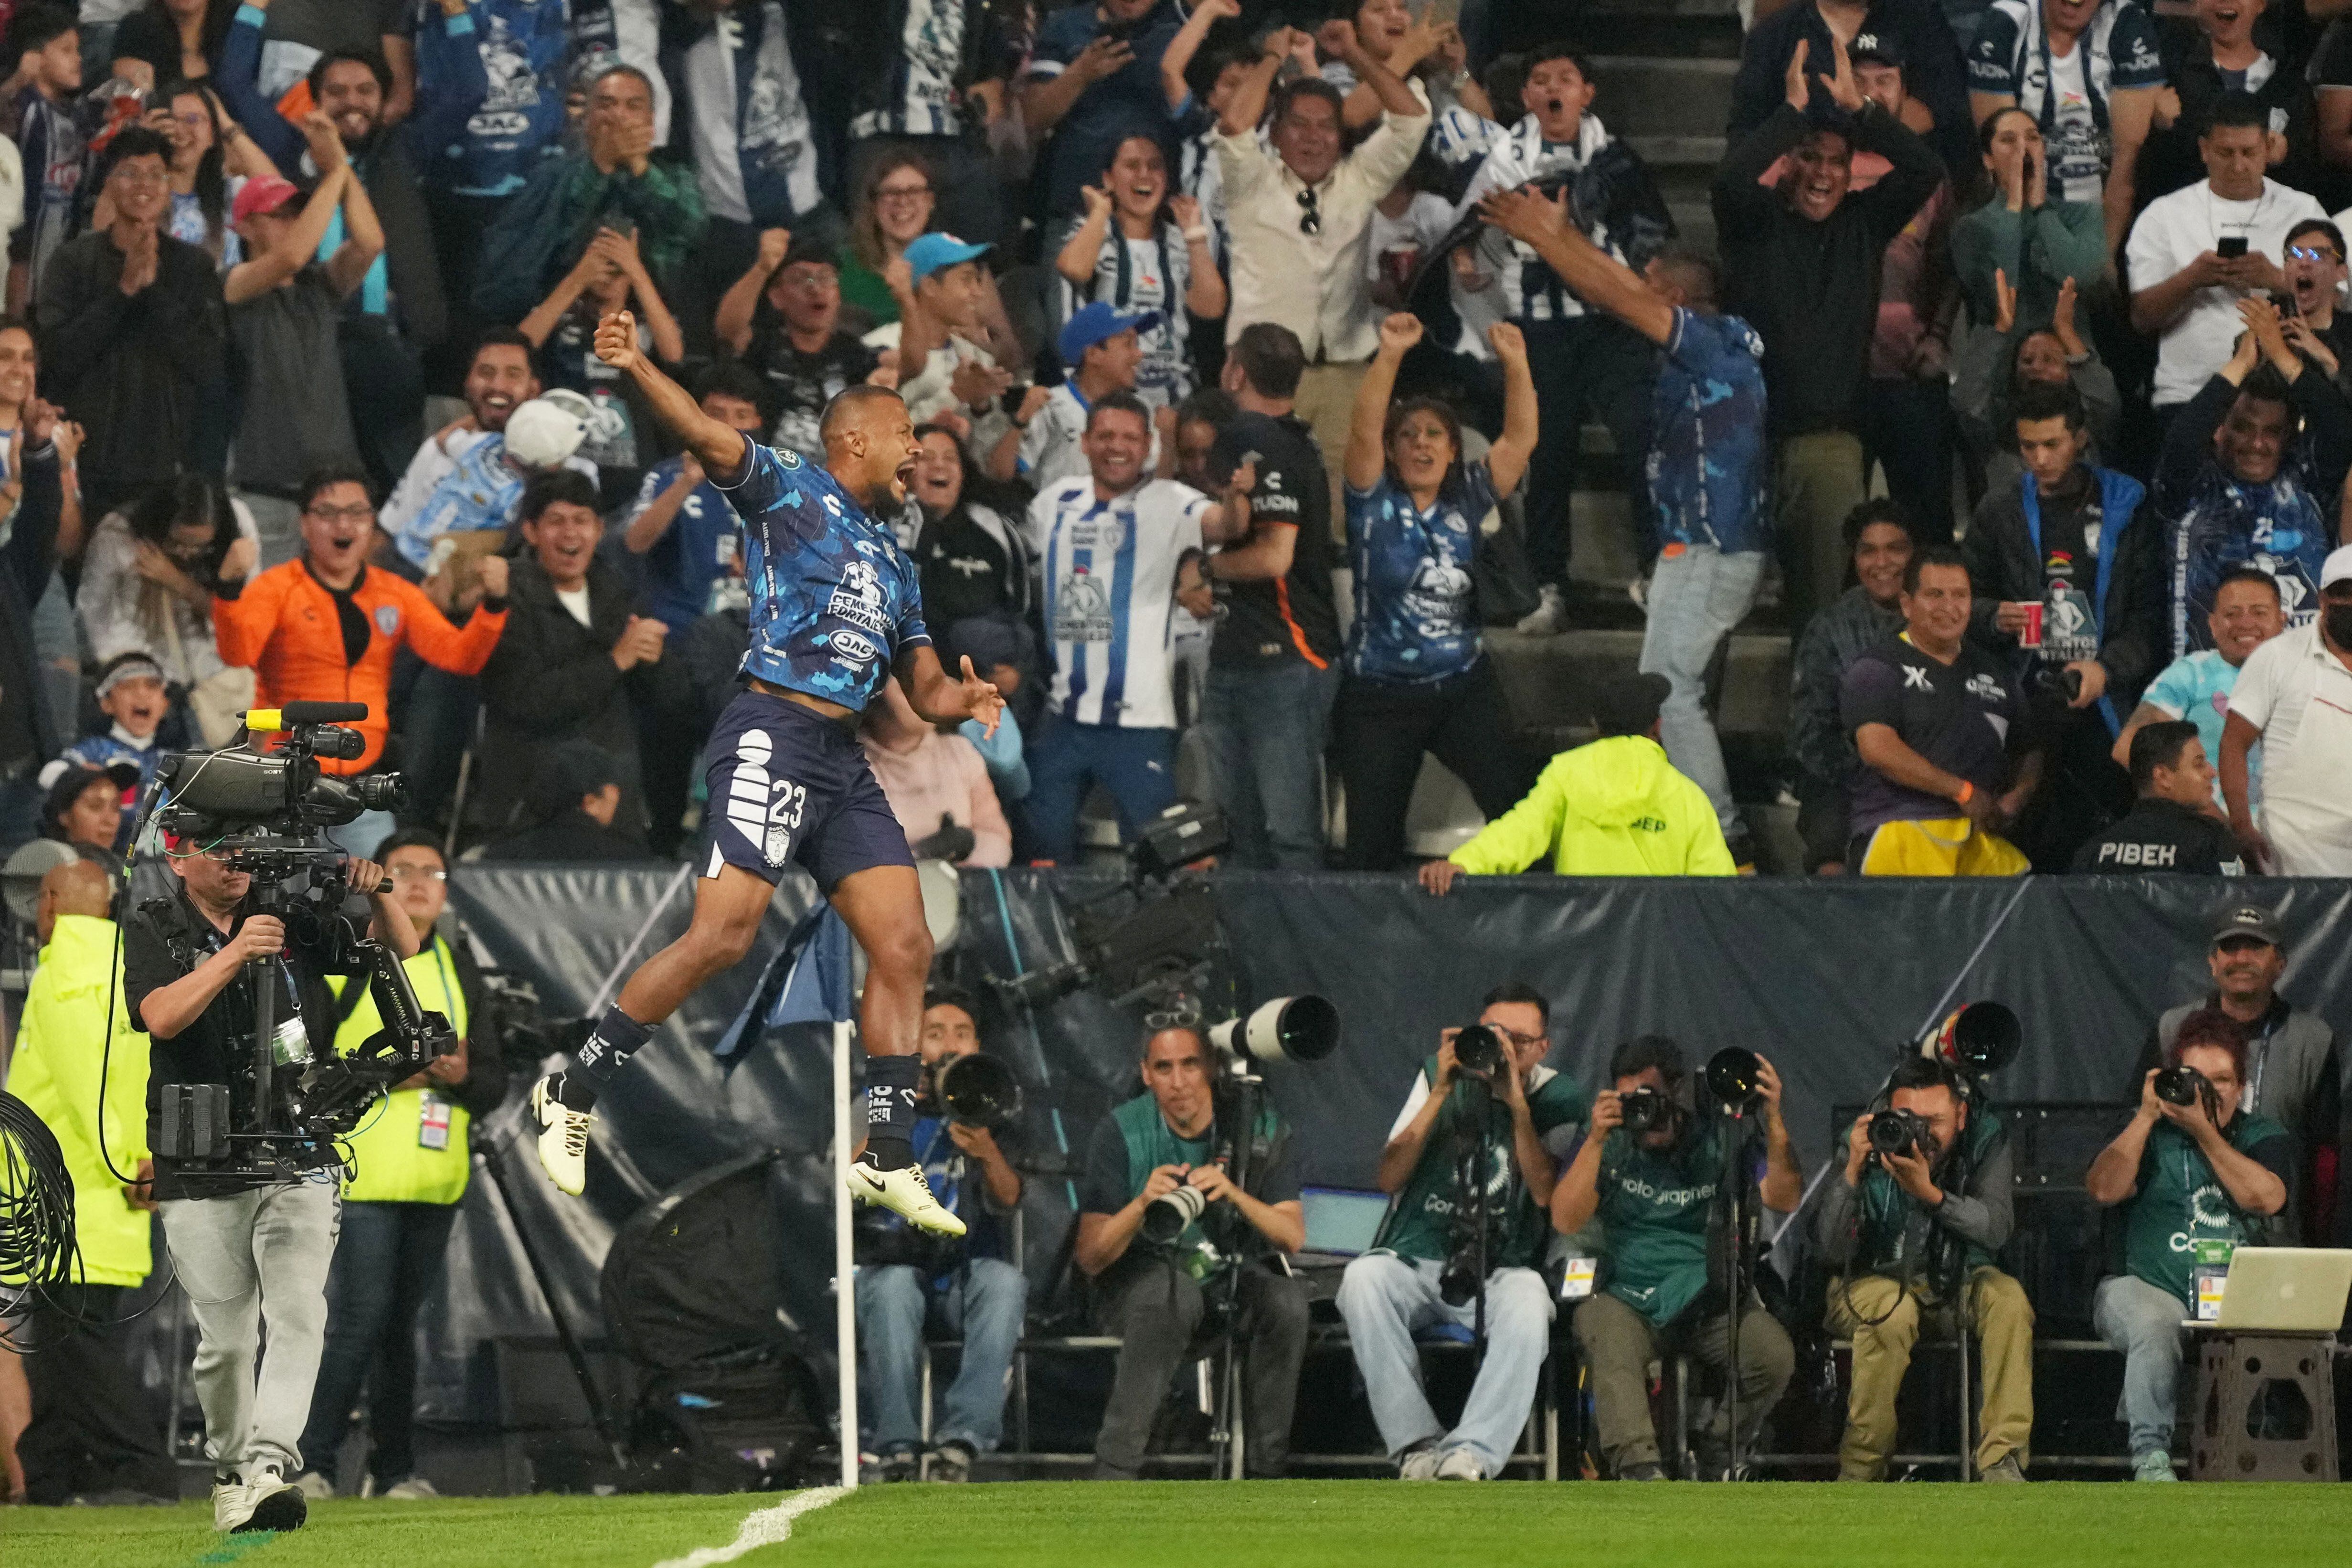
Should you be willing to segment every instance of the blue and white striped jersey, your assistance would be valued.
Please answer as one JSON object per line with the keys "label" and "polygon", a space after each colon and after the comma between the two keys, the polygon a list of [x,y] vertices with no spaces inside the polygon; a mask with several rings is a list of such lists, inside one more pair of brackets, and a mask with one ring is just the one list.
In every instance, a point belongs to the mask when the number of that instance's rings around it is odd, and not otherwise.
{"label": "blue and white striped jersey", "polygon": [[1108,500],[1099,498],[1090,474],[1049,485],[1031,503],[1031,531],[1041,546],[1045,626],[1055,662],[1051,705],[1066,721],[1118,728],[1176,728],[1171,655],[1178,608],[1173,598],[1179,563],[1186,552],[1203,548],[1202,518],[1213,503],[1204,494],[1174,480],[1154,479]]}

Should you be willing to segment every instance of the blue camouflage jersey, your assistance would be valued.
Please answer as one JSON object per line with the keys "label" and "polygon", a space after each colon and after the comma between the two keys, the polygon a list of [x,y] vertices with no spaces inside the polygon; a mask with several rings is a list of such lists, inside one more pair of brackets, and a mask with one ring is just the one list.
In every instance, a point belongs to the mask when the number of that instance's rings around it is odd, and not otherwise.
{"label": "blue camouflage jersey", "polygon": [[2287,626],[2300,626],[2316,616],[2322,565],[2334,542],[2336,504],[2315,475],[2300,442],[2272,481],[2254,485],[2230,479],[2217,464],[2206,463],[2188,510],[2171,526],[2171,655],[2176,658],[2212,647],[2208,621],[2220,579],[2235,567],[2252,564],[2276,580]]}
{"label": "blue camouflage jersey", "polygon": [[750,647],[740,668],[745,676],[858,710],[873,699],[902,653],[931,643],[921,616],[919,574],[887,526],[872,521],[827,472],[791,452],[746,440],[747,460],[742,478],[732,485],[712,479],[743,520],[746,575],[753,595]]}
{"label": "blue camouflage jersey", "polygon": [[1356,613],[1344,655],[1346,670],[1360,678],[1402,684],[1426,684],[1458,675],[1475,665],[1484,651],[1471,573],[1481,522],[1496,503],[1487,465],[1483,459],[1464,466],[1426,512],[1416,508],[1410,494],[1387,473],[1371,490],[1345,489],[1348,543],[1356,595]]}
{"label": "blue camouflage jersey", "polygon": [[1753,328],[1738,316],[1701,314],[1676,308],[1655,385],[1653,438],[1645,470],[1663,542],[1713,545],[1725,553],[1759,552],[1768,546],[1769,515],[1766,505],[1764,344]]}
{"label": "blue camouflage jersey", "polygon": [[[569,42],[564,0],[469,0],[474,37],[488,82],[488,92],[455,142],[425,150],[420,177],[466,195],[497,196],[520,190],[543,157],[557,150],[565,121],[565,56]],[[426,92],[446,89],[431,75],[436,64],[429,55],[420,57],[420,89]],[[419,0],[416,22],[421,26],[439,11],[429,0]]]}

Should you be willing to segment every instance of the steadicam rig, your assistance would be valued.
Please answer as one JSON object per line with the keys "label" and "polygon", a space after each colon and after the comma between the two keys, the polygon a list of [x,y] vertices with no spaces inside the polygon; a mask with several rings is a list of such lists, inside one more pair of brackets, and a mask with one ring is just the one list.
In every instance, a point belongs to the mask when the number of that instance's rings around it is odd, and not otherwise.
{"label": "steadicam rig", "polygon": [[[173,855],[205,854],[252,878],[243,912],[277,917],[285,923],[289,945],[331,973],[364,977],[384,1026],[352,1054],[315,1059],[299,1017],[281,1018],[277,957],[251,963],[256,1026],[229,1083],[165,1085],[162,1090],[156,1153],[219,1170],[289,1175],[327,1162],[376,1098],[456,1046],[447,1018],[422,1008],[398,957],[367,933],[366,920],[350,910],[349,856],[325,837],[325,829],[402,803],[404,791],[396,773],[346,779],[324,773],[320,759],[352,761],[364,753],[364,736],[341,725],[367,718],[364,703],[294,702],[246,714],[246,743],[219,752],[178,754],[167,759],[148,809],[174,836]],[[205,956],[191,949],[174,954],[191,970]]]}

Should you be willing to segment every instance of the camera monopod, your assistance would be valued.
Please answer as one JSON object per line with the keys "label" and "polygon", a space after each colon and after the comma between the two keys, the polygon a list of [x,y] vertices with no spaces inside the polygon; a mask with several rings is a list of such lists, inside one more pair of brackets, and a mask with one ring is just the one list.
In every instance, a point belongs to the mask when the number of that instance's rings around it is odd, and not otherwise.
{"label": "camera monopod", "polygon": [[1754,1216],[1749,1204],[1748,1173],[1742,1157],[1747,1145],[1748,1118],[1759,1102],[1760,1058],[1743,1047],[1727,1047],[1709,1059],[1705,1070],[1706,1084],[1719,1113],[1717,1202],[1723,1208],[1726,1223],[1726,1268],[1728,1368],[1726,1379],[1726,1404],[1728,1421],[1727,1475],[1739,1479],[1746,1467],[1746,1445],[1740,1407],[1741,1351],[1740,1333],[1747,1290],[1750,1230]]}

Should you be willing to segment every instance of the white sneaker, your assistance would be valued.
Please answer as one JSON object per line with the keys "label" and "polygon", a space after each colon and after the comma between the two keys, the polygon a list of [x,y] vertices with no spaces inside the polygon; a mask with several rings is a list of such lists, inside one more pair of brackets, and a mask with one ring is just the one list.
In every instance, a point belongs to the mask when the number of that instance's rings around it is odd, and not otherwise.
{"label": "white sneaker", "polygon": [[862,1157],[849,1168],[845,1182],[855,1199],[896,1212],[918,1229],[943,1237],[959,1237],[966,1235],[966,1225],[955,1215],[940,1205],[929,1189],[920,1165],[913,1164],[892,1170],[880,1170]]}
{"label": "white sneaker", "polygon": [[550,1079],[542,1077],[532,1088],[530,1106],[541,1127],[537,1141],[538,1154],[543,1169],[559,1190],[570,1195],[579,1195],[584,1189],[584,1158],[589,1130],[594,1119],[591,1114],[573,1110],[549,1093]]}
{"label": "white sneaker", "polygon": [[307,1519],[308,1501],[300,1486],[283,1479],[278,1469],[263,1469],[251,1483],[216,1485],[215,1492],[215,1528],[219,1531],[232,1532],[291,1531],[301,1527]]}
{"label": "white sneaker", "polygon": [[319,1472],[307,1470],[297,1478],[295,1484],[308,1500],[316,1501],[332,1500],[337,1494],[331,1482]]}
{"label": "white sneaker", "polygon": [[1540,586],[1538,605],[1517,622],[1515,629],[1521,634],[1536,636],[1555,636],[1565,630],[1567,618],[1562,591],[1556,584]]}
{"label": "white sneaker", "polygon": [[441,1495],[428,1480],[420,1476],[411,1476],[384,1489],[377,1496],[388,1500],[409,1500],[437,1499]]}
{"label": "white sneaker", "polygon": [[1428,1481],[1435,1479],[1439,1463],[1442,1457],[1440,1450],[1433,1445],[1411,1451],[1400,1460],[1399,1479],[1407,1481]]}
{"label": "white sneaker", "polygon": [[1453,1480],[1482,1481],[1487,1479],[1479,1459],[1469,1449],[1457,1447],[1447,1452],[1439,1462],[1434,1472],[1435,1479],[1441,1481]]}

